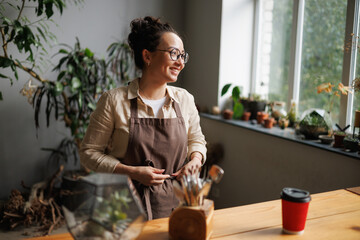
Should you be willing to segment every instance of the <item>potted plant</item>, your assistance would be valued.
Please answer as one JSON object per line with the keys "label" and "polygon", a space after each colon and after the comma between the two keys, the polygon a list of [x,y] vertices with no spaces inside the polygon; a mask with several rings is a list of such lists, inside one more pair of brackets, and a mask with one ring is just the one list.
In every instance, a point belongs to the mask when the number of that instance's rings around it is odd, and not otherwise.
{"label": "potted plant", "polygon": [[347,150],[351,152],[355,152],[359,150],[359,140],[357,135],[347,135],[343,140],[343,147]]}
{"label": "potted plant", "polygon": [[264,120],[268,119],[269,115],[268,113],[264,112],[257,112],[257,114],[256,119],[258,124],[262,124],[264,121]]}
{"label": "potted plant", "polygon": [[326,94],[328,98],[328,104],[327,109],[326,109],[329,114],[331,114],[334,101],[335,97],[340,97],[340,94],[347,95],[349,94],[347,93],[351,93],[350,88],[349,86],[345,86],[341,83],[338,83],[336,87],[335,86],[335,85],[329,82],[325,83],[323,83],[317,86],[317,93],[320,94]]}
{"label": "potted plant", "polygon": [[[232,90],[232,94],[231,99],[232,97],[233,107],[232,111],[233,113],[232,118],[235,119],[240,119],[242,116],[244,112],[244,107],[240,100],[241,90],[239,86],[234,86]],[[224,85],[221,92],[221,96],[224,96],[228,91],[232,84],[231,83]]]}
{"label": "potted plant", "polygon": [[247,111],[251,112],[251,116],[250,119],[256,119],[257,117],[257,113],[260,112],[264,112],[266,108],[267,104],[268,103],[264,100],[262,100],[260,95],[256,94],[251,94],[249,98],[248,99],[248,106]]}
{"label": "potted plant", "polygon": [[272,117],[265,119],[264,122],[264,127],[267,128],[272,128],[275,121],[276,120]]}
{"label": "potted plant", "polygon": [[318,139],[319,134],[320,135],[326,135],[332,132],[332,125],[331,121],[330,116],[325,110],[319,109],[309,109],[303,113],[303,117],[299,124],[299,128],[300,133],[304,135],[306,139]]}
{"label": "potted plant", "polygon": [[278,122],[279,127],[282,129],[284,129],[288,127],[289,125],[289,119],[286,118],[288,117],[282,117],[284,118],[280,118]]}
{"label": "potted plant", "polygon": [[[98,59],[90,49],[81,47],[78,39],[73,47],[66,45],[57,52],[61,57],[53,70],[59,72],[56,80],[45,79],[36,71],[42,64],[35,56],[34,51],[39,50],[46,54],[45,45],[49,40],[54,38],[53,34],[49,32],[46,25],[56,9],[61,13],[65,5],[63,0],[52,0],[45,2],[40,0],[34,1],[37,6],[34,11],[38,18],[31,22],[25,15],[23,9],[28,7],[26,0],[21,0],[19,5],[8,2],[3,3],[18,12],[13,17],[2,13],[0,17],[2,24],[1,29],[3,53],[0,57],[0,68],[8,68],[13,72],[14,76],[18,81],[18,69],[22,70],[29,74],[30,78],[29,83],[25,85],[21,92],[33,106],[35,114],[35,122],[36,128],[40,127],[39,118],[45,115],[47,127],[50,125],[50,117],[53,113],[56,120],[63,121],[71,134],[71,138],[63,140],[57,149],[44,148],[53,152],[49,158],[60,161],[77,161],[77,150],[88,126],[90,114],[95,109],[97,100],[103,92],[120,84],[125,84],[134,68],[132,62],[132,55],[129,47],[124,42],[115,42],[108,47],[108,59]],[[13,58],[11,51],[15,49],[20,52],[24,59]],[[12,82],[14,78],[0,73],[0,78],[8,79]],[[44,115],[40,113],[41,108],[46,110]],[[0,91],[0,100],[2,100],[2,95]]]}
{"label": "potted plant", "polygon": [[271,116],[277,121],[281,118],[283,118],[287,116],[287,112],[285,110],[285,102],[278,101],[274,101],[269,104],[271,113]]}
{"label": "potted plant", "polygon": [[294,127],[296,122],[296,105],[294,101],[292,101],[291,104],[291,106],[288,112],[286,117],[289,121],[289,127]]}
{"label": "potted plant", "polygon": [[244,112],[242,117],[241,120],[245,121],[249,121],[251,116],[251,112]]}
{"label": "potted plant", "polygon": [[333,147],[337,148],[341,148],[345,145],[343,145],[343,141],[346,136],[346,130],[351,126],[349,125],[344,128],[341,128],[337,123],[336,126],[338,130],[334,131],[334,142]]}

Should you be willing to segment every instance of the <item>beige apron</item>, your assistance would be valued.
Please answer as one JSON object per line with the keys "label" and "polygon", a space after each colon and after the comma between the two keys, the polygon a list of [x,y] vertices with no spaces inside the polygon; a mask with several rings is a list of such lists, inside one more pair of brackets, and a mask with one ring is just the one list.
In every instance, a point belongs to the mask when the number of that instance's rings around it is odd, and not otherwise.
{"label": "beige apron", "polygon": [[[185,163],[187,152],[187,136],[185,124],[178,104],[173,100],[173,106],[177,117],[168,119],[148,118],[138,118],[137,98],[130,99],[131,109],[131,116],[129,122],[129,141],[127,151],[122,162],[127,165],[138,166],[151,166],[160,169],[165,169],[164,174],[172,174],[179,170]],[[178,206],[178,201],[175,196],[171,179],[166,179],[163,184],[149,187],[145,186],[134,180],[133,181],[142,199],[143,204],[148,216],[148,220],[165,217],[169,217],[173,209]]]}

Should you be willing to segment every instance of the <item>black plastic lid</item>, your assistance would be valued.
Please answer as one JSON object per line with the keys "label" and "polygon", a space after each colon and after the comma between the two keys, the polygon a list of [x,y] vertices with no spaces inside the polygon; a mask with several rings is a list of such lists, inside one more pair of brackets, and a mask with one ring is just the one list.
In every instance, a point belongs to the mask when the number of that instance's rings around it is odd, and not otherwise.
{"label": "black plastic lid", "polygon": [[281,191],[280,197],[285,200],[293,202],[298,202],[303,203],[308,202],[311,200],[310,193],[307,191],[295,188],[285,187],[287,188],[283,188],[282,193]]}

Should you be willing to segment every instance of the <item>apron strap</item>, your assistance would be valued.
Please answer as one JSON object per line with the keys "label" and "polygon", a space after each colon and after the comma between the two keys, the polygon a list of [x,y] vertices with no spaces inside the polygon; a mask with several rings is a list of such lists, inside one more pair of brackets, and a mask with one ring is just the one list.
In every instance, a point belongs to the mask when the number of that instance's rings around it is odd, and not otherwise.
{"label": "apron strap", "polygon": [[[148,216],[148,220],[152,220],[153,218],[152,210],[151,206],[150,195],[150,187],[146,186],[144,186],[144,195],[146,211]],[[149,166],[154,167],[154,162],[146,158],[144,166]]]}
{"label": "apron strap", "polygon": [[153,218],[152,210],[151,206],[150,197],[150,187],[145,187],[144,190],[144,195],[146,211],[148,216],[148,220],[152,220]]}
{"label": "apron strap", "polygon": [[130,100],[130,106],[131,114],[131,118],[136,118],[138,115],[137,100],[137,98],[134,98]]}
{"label": "apron strap", "polygon": [[182,116],[180,108],[178,104],[174,99],[173,102],[173,106],[176,114],[178,118],[181,118]]}

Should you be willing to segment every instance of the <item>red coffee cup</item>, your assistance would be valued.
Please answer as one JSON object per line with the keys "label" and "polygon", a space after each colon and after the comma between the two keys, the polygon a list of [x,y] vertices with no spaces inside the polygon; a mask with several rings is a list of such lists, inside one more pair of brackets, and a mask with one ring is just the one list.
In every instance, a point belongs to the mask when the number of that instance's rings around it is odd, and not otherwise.
{"label": "red coffee cup", "polygon": [[304,231],[307,214],[310,201],[311,200],[310,193],[307,191],[295,188],[286,187],[282,191],[280,195],[282,200],[282,216],[283,232],[290,234],[302,234]]}

